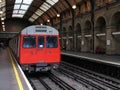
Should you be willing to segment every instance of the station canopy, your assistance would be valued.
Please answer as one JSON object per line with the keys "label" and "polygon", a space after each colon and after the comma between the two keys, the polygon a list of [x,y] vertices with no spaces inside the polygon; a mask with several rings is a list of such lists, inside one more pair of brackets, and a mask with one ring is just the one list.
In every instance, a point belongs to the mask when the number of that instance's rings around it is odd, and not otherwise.
{"label": "station canopy", "polygon": [[81,3],[81,2],[85,0],[0,0],[0,13],[1,19],[17,18],[15,17],[20,18],[22,18],[28,20],[32,22],[36,22],[36,21],[40,23],[41,21],[41,23],[44,22],[49,19],[50,21],[50,19],[55,17],[59,17],[62,12],[63,14],[66,10],[71,9],[71,8],[75,3],[76,5]]}

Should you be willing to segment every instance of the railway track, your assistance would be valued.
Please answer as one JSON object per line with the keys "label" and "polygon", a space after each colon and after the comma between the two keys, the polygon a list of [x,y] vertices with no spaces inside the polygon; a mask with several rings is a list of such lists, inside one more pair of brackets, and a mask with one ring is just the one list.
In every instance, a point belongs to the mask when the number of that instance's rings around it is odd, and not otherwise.
{"label": "railway track", "polygon": [[63,90],[52,81],[47,77],[40,77],[38,78],[31,78],[30,81],[32,85],[34,88],[34,90]]}
{"label": "railway track", "polygon": [[68,76],[79,82],[84,85],[90,89],[97,90],[120,90],[120,81],[116,79],[103,75],[87,70],[84,69],[70,64],[63,62],[62,62],[60,66],[59,72],[61,72],[67,76]]}
{"label": "railway track", "polygon": [[55,84],[56,83],[52,81],[47,75],[50,75],[48,74],[44,74],[44,76],[42,75],[38,75],[40,74],[36,75],[29,76],[29,80],[34,89],[35,90],[62,90],[59,86]]}
{"label": "railway track", "polygon": [[40,74],[36,74],[28,76],[29,80],[31,83],[34,89],[35,90],[120,90],[120,81],[113,78],[96,73],[74,65],[63,62],[60,65],[59,69],[55,70],[50,71],[52,72],[46,73],[42,75],[39,73]]}
{"label": "railway track", "polygon": [[[66,77],[65,76],[60,74],[59,72],[53,71],[52,72],[47,74],[43,76],[39,75],[35,76],[37,75],[32,75],[32,77],[30,76],[28,77],[30,82],[34,89],[35,90],[79,90],[79,88],[83,88],[85,89],[83,90],[89,90],[86,88],[81,86],[81,87],[80,86],[80,84],[78,83],[74,83],[73,80],[72,82],[70,78]],[[75,86],[72,86],[73,85]]]}

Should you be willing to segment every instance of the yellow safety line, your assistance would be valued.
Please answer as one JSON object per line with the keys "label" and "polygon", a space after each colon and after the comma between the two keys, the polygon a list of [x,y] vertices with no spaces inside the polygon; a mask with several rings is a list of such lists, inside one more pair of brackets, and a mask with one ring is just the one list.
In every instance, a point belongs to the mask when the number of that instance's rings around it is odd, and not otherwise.
{"label": "yellow safety line", "polygon": [[17,81],[19,88],[19,90],[24,90],[19,76],[18,72],[16,68],[15,62],[14,62],[9,50],[8,50],[10,58],[14,71]]}

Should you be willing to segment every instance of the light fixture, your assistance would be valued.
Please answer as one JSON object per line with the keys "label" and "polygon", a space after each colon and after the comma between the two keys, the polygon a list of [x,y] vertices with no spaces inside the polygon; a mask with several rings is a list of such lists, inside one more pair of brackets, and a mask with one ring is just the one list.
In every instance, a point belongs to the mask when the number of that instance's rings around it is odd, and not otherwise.
{"label": "light fixture", "polygon": [[0,14],[3,14],[3,12],[4,11],[0,10]]}
{"label": "light fixture", "polygon": [[76,5],[75,4],[71,7],[74,9],[76,9]]}
{"label": "light fixture", "polygon": [[49,18],[47,21],[48,22],[50,22]]}
{"label": "light fixture", "polygon": [[4,22],[1,23],[4,24]]}
{"label": "light fixture", "polygon": [[3,16],[1,19],[2,20],[4,20]]}
{"label": "light fixture", "polygon": [[42,26],[44,24],[41,23],[40,25]]}
{"label": "light fixture", "polygon": [[60,14],[58,12],[57,17],[60,17]]}

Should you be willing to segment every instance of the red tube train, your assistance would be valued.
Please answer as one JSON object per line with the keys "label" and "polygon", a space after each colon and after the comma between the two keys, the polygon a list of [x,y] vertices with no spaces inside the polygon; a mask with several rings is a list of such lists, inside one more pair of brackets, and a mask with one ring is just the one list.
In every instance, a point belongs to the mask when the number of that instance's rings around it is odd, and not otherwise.
{"label": "red tube train", "polygon": [[58,68],[60,61],[60,47],[59,34],[57,30],[56,29],[49,26],[39,25],[35,25],[27,27],[20,32],[19,35],[18,35],[9,41],[9,46],[13,53],[17,59],[18,62],[21,66],[24,71],[26,71],[26,70],[30,72],[33,71],[37,72],[38,71],[48,71],[54,68]]}

